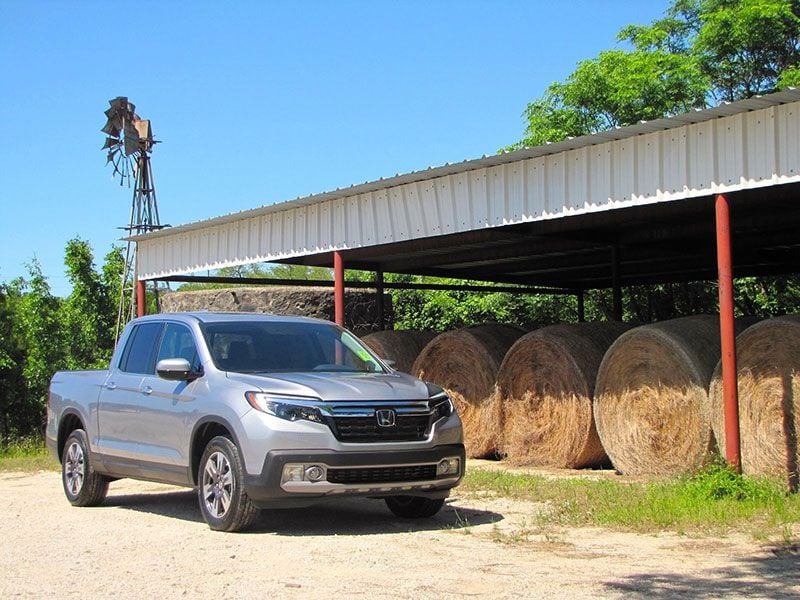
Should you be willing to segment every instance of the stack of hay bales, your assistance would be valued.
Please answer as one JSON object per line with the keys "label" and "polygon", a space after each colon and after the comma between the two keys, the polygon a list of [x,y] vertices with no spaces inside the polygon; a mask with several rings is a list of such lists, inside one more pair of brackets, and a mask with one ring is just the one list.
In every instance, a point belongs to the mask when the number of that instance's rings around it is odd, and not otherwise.
{"label": "stack of hay bales", "polygon": [[412,370],[413,363],[425,346],[437,336],[436,332],[409,330],[387,330],[368,334],[361,340],[381,358],[393,361],[396,370],[408,373]]}
{"label": "stack of hay bales", "polygon": [[[789,489],[796,490],[798,483],[798,464],[800,457],[798,450],[798,432],[800,428],[800,315],[790,315],[759,322],[736,337],[740,433],[742,469],[745,474],[778,477],[785,481]],[[726,448],[721,368],[720,363],[714,372],[710,388],[710,398],[713,430],[723,455]]]}
{"label": "stack of hay bales", "polygon": [[717,316],[701,315],[672,320],[636,328],[624,334],[610,347],[601,364],[596,382],[594,412],[599,437],[615,468],[625,474],[675,475],[693,471],[705,464],[714,448],[710,417],[708,387],[720,356],[719,320]]}
{"label": "stack of hay bales", "polygon": [[604,354],[615,340],[633,326],[616,322],[599,322],[549,326],[526,334],[515,343],[506,355],[498,372],[496,393],[502,406],[503,433],[500,446],[509,461],[518,464],[572,468],[596,466],[608,460],[596,431],[592,407],[596,376]]}
{"label": "stack of hay bales", "polygon": [[523,329],[507,325],[491,324],[468,327],[444,333],[433,339],[423,350],[414,363],[410,374],[444,387],[452,398],[463,423],[466,450],[469,457],[489,457],[497,454],[501,419],[499,412],[500,407],[493,394],[498,369],[506,353],[516,340],[524,334]]}

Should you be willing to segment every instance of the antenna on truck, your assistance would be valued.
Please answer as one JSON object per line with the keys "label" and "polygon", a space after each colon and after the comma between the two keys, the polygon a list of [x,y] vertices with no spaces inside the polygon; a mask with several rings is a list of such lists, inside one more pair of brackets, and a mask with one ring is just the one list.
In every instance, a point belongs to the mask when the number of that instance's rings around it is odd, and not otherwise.
{"label": "antenna on truck", "polygon": [[[150,121],[142,119],[135,113],[135,106],[125,97],[120,96],[108,101],[111,107],[104,112],[108,120],[101,131],[107,135],[102,149],[107,151],[107,163],[113,166],[112,178],[118,179],[121,186],[134,184],[133,196],[129,224],[123,228],[130,235],[137,235],[164,228],[160,222],[150,158],[154,145],[159,142],[153,138]],[[115,335],[117,339],[122,328],[134,315],[136,303],[136,245],[128,240],[122,278]]]}

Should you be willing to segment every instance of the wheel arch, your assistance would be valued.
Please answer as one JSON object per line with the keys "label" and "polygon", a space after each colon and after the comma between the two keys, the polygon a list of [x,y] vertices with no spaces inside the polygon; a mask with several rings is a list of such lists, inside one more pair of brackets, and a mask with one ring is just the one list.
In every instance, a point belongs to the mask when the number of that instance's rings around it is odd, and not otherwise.
{"label": "wheel arch", "polygon": [[57,438],[57,453],[59,462],[61,462],[66,441],[70,434],[77,429],[86,429],[82,415],[77,411],[73,409],[69,409],[65,411],[60,420]]}
{"label": "wheel arch", "polygon": [[208,416],[199,420],[195,425],[191,435],[190,454],[190,466],[191,480],[194,485],[197,485],[197,471],[204,451],[209,441],[215,437],[222,435],[230,438],[237,447],[241,448],[234,428],[226,419],[216,416]]}

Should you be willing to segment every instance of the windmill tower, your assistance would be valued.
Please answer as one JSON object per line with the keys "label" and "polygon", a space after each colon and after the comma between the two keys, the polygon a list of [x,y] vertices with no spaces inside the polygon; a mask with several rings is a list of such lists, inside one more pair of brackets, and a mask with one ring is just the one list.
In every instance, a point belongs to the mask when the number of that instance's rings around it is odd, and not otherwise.
{"label": "windmill tower", "polygon": [[[150,158],[153,147],[158,142],[153,139],[150,121],[141,119],[135,112],[135,106],[125,97],[118,97],[109,101],[110,108],[104,112],[108,121],[101,131],[107,135],[102,149],[107,151],[107,164],[112,164],[114,171],[111,177],[118,178],[121,186],[133,182],[133,196],[129,224],[123,228],[130,235],[138,235],[163,228],[160,222]],[[115,336],[118,337],[122,328],[134,315],[136,304],[136,247],[133,242],[127,241]]]}

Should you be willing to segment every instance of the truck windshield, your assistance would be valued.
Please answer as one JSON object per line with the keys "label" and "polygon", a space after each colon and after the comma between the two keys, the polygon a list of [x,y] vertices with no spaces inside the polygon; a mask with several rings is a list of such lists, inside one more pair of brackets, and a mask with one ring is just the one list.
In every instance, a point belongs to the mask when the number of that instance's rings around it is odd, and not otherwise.
{"label": "truck windshield", "polygon": [[384,368],[357,338],[345,330],[332,324],[303,322],[230,321],[204,324],[202,328],[205,339],[216,367],[222,370],[244,373],[279,372],[384,372]]}

